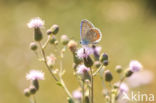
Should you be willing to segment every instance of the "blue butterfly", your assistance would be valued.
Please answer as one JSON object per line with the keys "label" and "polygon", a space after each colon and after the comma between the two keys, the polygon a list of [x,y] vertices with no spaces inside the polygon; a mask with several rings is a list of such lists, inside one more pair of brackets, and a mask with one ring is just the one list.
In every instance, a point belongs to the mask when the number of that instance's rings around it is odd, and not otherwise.
{"label": "blue butterfly", "polygon": [[83,45],[94,44],[98,43],[101,39],[102,37],[101,31],[97,28],[89,21],[85,19],[81,21],[80,29],[80,33],[81,41],[80,43]]}

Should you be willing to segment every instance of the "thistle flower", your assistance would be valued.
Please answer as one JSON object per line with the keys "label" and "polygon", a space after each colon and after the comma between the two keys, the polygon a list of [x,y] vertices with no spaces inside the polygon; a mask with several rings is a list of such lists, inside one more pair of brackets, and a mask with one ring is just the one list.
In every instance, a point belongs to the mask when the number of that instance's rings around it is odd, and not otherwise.
{"label": "thistle flower", "polygon": [[129,65],[130,70],[133,72],[137,72],[141,70],[142,68],[142,66],[140,62],[136,60],[132,60]]}
{"label": "thistle flower", "polygon": [[79,65],[77,68],[77,72],[75,72],[83,78],[81,79],[89,79],[90,78],[89,75],[90,68],[88,68],[84,65]]}
{"label": "thistle flower", "polygon": [[84,65],[79,65],[77,69],[77,74],[84,74],[85,72],[89,72],[90,70],[90,68],[88,68]]}
{"label": "thistle flower", "polygon": [[145,70],[135,73],[130,77],[126,79],[127,84],[132,88],[134,88],[144,85],[146,85],[152,82],[154,75],[151,71]]}
{"label": "thistle flower", "polygon": [[30,21],[27,25],[29,28],[38,28],[43,27],[44,23],[45,22],[41,19],[39,18],[41,17],[37,17],[35,18],[34,18],[31,20]]}
{"label": "thistle flower", "polygon": [[75,99],[80,100],[81,100],[82,96],[82,94],[79,90],[75,90],[75,92],[74,90],[72,94]]}
{"label": "thistle flower", "polygon": [[102,48],[99,46],[97,46],[93,45],[92,47],[94,56],[96,60],[99,60],[100,54]]}
{"label": "thistle flower", "polygon": [[32,70],[26,75],[26,79],[29,80],[44,80],[44,73],[42,71],[36,70]]}
{"label": "thistle flower", "polygon": [[121,83],[120,88],[119,86],[120,92],[120,93],[124,93],[122,92],[128,93],[129,89],[127,85],[125,83]]}
{"label": "thistle flower", "polygon": [[84,48],[80,48],[77,52],[77,56],[81,59],[86,58],[90,55],[93,54],[93,50],[91,48],[87,47],[82,47]]}
{"label": "thistle flower", "polygon": [[48,66],[53,67],[54,63],[55,65],[56,57],[52,54],[49,56],[47,56],[47,62]]}

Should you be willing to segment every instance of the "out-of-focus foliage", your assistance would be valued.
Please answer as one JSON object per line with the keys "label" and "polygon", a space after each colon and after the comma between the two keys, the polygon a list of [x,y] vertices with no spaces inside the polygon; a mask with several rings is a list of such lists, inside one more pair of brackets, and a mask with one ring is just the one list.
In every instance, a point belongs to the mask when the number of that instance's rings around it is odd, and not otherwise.
{"label": "out-of-focus foliage", "polygon": [[[45,70],[46,74],[45,81],[41,81],[41,86],[39,91],[36,97],[38,102],[41,103],[45,102],[48,103],[63,103],[66,101],[65,94],[61,88],[57,87],[53,80],[50,77],[49,73],[44,69],[45,67],[38,62],[34,62],[36,58],[34,54],[29,50],[29,44],[32,40],[32,30],[27,28],[26,24],[30,19],[34,17],[39,16],[45,20],[46,24],[45,29],[49,28],[52,24],[56,24],[60,25],[60,34],[66,34],[73,39],[80,41],[79,30],[80,32],[80,21],[85,18],[91,21],[102,31],[103,35],[102,41],[100,43],[103,47],[103,51],[107,52],[110,56],[110,68],[115,68],[114,66],[118,64],[122,64],[126,67],[128,62],[132,59],[136,59],[143,63],[145,68],[150,70],[155,73],[156,63],[155,65],[156,57],[156,49],[155,45],[156,35],[156,31],[155,4],[154,0],[98,0],[0,0],[0,14],[1,12],[0,21],[0,46],[1,50],[0,57],[0,79],[1,83],[0,88],[0,102],[3,103],[20,103],[18,102],[26,103],[28,102],[27,98],[23,94],[23,90],[29,83],[25,81],[25,73],[32,69],[41,69]],[[71,63],[72,59],[72,55],[66,52],[64,61],[66,72],[64,79],[70,91],[74,90],[77,86],[76,78],[73,76],[72,72],[73,72]],[[101,93],[102,88],[101,83],[99,78],[97,78],[95,84],[95,88],[99,88],[95,90],[95,102],[100,103],[104,102],[103,97]],[[136,89],[146,93],[152,93],[156,94],[155,87],[156,83],[153,82],[149,85]],[[51,51],[47,51],[49,52],[54,51],[55,48],[51,46]],[[46,32],[43,27],[43,32]]]}

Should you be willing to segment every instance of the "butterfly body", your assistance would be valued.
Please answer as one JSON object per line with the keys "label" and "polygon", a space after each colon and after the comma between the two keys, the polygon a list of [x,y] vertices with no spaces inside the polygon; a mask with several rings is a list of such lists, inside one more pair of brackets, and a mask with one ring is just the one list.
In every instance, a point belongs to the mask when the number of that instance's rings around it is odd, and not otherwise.
{"label": "butterfly body", "polygon": [[82,20],[81,23],[80,30],[81,42],[79,42],[83,45],[94,44],[98,43],[101,39],[102,35],[99,29],[95,27],[92,23],[87,20]]}

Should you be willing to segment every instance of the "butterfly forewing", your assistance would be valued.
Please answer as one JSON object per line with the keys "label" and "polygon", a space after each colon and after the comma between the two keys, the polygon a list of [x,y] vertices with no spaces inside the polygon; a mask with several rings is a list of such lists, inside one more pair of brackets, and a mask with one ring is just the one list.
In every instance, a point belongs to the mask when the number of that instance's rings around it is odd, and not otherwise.
{"label": "butterfly forewing", "polygon": [[94,25],[90,22],[87,20],[83,20],[81,21],[81,25],[80,29],[81,27],[80,32],[81,38],[82,40],[86,40],[86,36],[89,29],[90,30],[92,28],[94,28]]}

